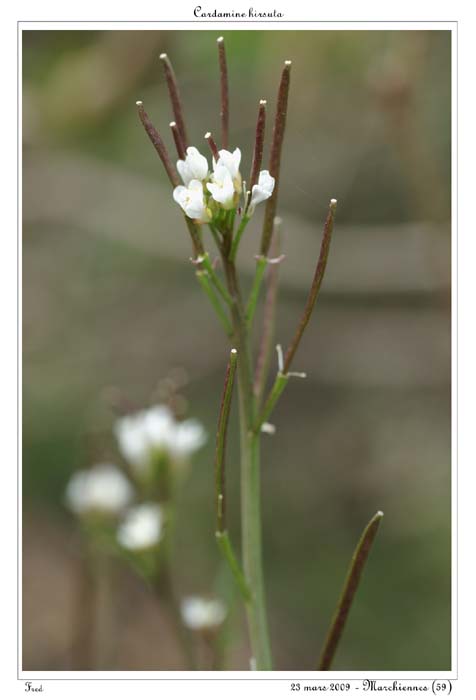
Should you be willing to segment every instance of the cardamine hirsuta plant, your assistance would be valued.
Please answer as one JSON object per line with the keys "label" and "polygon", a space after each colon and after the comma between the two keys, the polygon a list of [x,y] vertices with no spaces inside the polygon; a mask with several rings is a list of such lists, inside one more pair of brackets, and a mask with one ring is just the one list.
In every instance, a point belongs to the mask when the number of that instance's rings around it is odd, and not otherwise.
{"label": "cardamine hirsuta plant", "polygon": [[[228,358],[216,437],[215,463],[216,541],[231,570],[245,605],[252,653],[251,669],[272,671],[273,665],[268,627],[262,554],[262,538],[260,480],[260,440],[263,432],[274,432],[274,426],[268,422],[276,405],[291,378],[306,375],[292,370],[295,355],[311,317],[325,273],[334,224],[337,200],[330,200],[316,267],[307,300],[294,334],[285,351],[277,344],[277,371],[268,390],[268,377],[274,345],[273,335],[278,278],[277,270],[284,257],[280,250],[277,213],[282,153],[287,113],[292,61],[285,61],[279,84],[268,167],[262,169],[263,154],[267,116],[267,102],[261,99],[258,108],[254,149],[249,175],[244,179],[240,148],[230,149],[228,75],[224,39],[217,39],[220,82],[220,149],[211,131],[205,134],[209,159],[189,141],[178,85],[172,65],[166,53],[160,56],[171,101],[174,118],[170,125],[178,159],[175,166],[161,137],[151,122],[142,102],[137,102],[138,113],[145,130],[161,160],[171,184],[173,198],[184,214],[184,222],[191,240],[196,277],[223,327],[228,347]],[[227,529],[227,506],[225,482],[225,456],[228,422],[236,373],[238,387],[241,465],[241,557],[237,554]],[[383,514],[379,510],[365,528],[354,553],[318,665],[319,670],[329,670],[363,569]],[[261,239],[256,242],[258,249],[254,276],[249,293],[245,295],[237,266],[240,244],[251,219],[257,215],[260,207],[264,209]],[[258,354],[253,354],[252,339],[255,328],[257,304],[264,290],[264,302]],[[217,262],[211,259],[209,243],[214,243],[218,253]]]}

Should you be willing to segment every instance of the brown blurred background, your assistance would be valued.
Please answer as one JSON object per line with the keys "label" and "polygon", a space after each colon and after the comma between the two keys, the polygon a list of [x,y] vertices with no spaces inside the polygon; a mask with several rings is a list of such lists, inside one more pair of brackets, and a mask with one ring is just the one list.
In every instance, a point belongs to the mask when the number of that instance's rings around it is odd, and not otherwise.
{"label": "brown blurred background", "polygon": [[[329,197],[338,198],[338,219],[322,294],[294,365],[309,377],[291,382],[274,416],[278,434],[263,439],[264,550],[273,648],[277,669],[313,669],[354,546],[365,523],[378,508],[385,517],[336,659],[335,670],[444,670],[450,668],[450,31],[231,31],[225,33],[231,85],[231,144],[242,148],[244,172],[249,169],[258,99],[268,98],[272,114],[282,60],[294,60],[280,194],[286,259],[282,266],[277,340],[289,341],[311,280]],[[214,31],[24,31],[23,36],[23,472],[24,522],[23,669],[59,670],[72,668],[72,637],[80,544],[74,521],[63,505],[64,488],[73,469],[117,456],[112,435],[111,396],[138,408],[156,398],[157,383],[178,367],[187,369],[189,410],[214,434],[227,350],[222,331],[199,290],[189,260],[189,240],[160,164],[137,119],[135,101],[140,98],[167,142],[171,112],[157,55],[166,50],[175,64],[192,140],[205,154],[204,132],[219,130],[219,91]],[[140,581],[114,564],[106,587],[98,591],[95,668],[129,669],[180,669],[181,660],[166,618]],[[180,496],[175,574],[181,594],[211,592],[220,567],[213,535],[213,440],[195,458],[192,473]],[[239,544],[238,446],[235,414],[229,445],[228,475],[232,538]],[[230,642],[228,668],[248,668],[249,651],[240,613],[237,617],[238,635]],[[258,221],[247,232],[239,263],[249,281],[257,248]]]}

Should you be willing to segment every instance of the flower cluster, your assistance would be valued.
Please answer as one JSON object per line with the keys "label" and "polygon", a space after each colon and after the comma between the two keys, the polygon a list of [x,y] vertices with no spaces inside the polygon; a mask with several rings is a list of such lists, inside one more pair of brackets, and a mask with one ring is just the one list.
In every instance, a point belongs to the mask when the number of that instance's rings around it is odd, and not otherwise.
{"label": "flower cluster", "polygon": [[[184,184],[176,186],[173,192],[174,199],[182,208],[187,216],[197,223],[209,223],[223,210],[228,211],[233,210],[238,207],[243,188],[242,178],[240,173],[241,151],[237,147],[233,152],[223,149],[217,152],[218,159],[213,158],[213,171],[209,170],[208,161],[195,147],[189,146],[186,151],[186,157],[177,161],[177,169],[182,179]],[[262,170],[259,174],[258,182],[253,185],[250,198],[248,203],[248,193],[245,192],[245,205],[248,213],[252,214],[256,205],[272,196],[275,180],[267,170]]]}
{"label": "flower cluster", "polygon": [[136,471],[144,471],[155,454],[162,452],[171,457],[173,461],[184,461],[194,452],[205,444],[207,436],[202,424],[194,419],[188,419],[180,422],[176,420],[171,410],[165,405],[158,405],[136,413],[122,417],[116,422],[115,431],[120,451]]}
{"label": "flower cluster", "polygon": [[119,467],[109,463],[97,464],[88,469],[77,471],[71,478],[66,488],[65,501],[70,510],[84,522],[94,526],[93,531],[111,535],[123,549],[139,554],[151,551],[161,542],[166,531],[167,509],[170,496],[169,489],[153,489],[145,493],[142,479],[145,475],[154,482],[158,477],[158,473],[152,469],[155,458],[164,459],[167,466],[166,479],[173,479],[175,468],[188,460],[192,453],[204,445],[207,437],[203,426],[194,419],[177,421],[167,405],[157,405],[145,410],[120,418],[115,424],[115,432],[120,451],[132,468],[132,484]]}

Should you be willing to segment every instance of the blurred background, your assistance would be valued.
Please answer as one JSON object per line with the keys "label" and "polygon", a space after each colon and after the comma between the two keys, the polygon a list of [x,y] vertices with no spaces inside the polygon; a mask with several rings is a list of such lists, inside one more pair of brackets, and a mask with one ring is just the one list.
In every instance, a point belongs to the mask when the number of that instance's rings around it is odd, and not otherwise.
{"label": "blurred background", "polygon": [[[283,59],[293,59],[289,114],[284,148],[279,211],[283,219],[285,261],[281,266],[277,340],[286,346],[296,325],[313,273],[329,197],[339,199],[337,222],[324,287],[294,365],[309,377],[291,382],[275,413],[276,436],[263,436],[263,482],[264,550],[270,620],[276,669],[313,670],[351,555],[362,528],[378,508],[386,513],[336,658],[334,670],[446,670],[450,668],[450,204],[451,36],[449,31],[231,31],[225,33],[231,93],[231,145],[242,148],[242,173],[249,171],[258,101],[267,98],[271,117]],[[117,403],[138,409],[158,399],[164,378],[186,372],[188,415],[201,419],[211,439],[195,458],[191,474],[180,494],[175,575],[180,594],[212,592],[221,564],[214,540],[213,442],[227,353],[221,328],[198,288],[190,261],[190,241],[160,162],[138,120],[134,101],[140,99],[173,152],[167,126],[172,116],[158,55],[167,51],[178,74],[191,141],[206,154],[205,131],[219,132],[219,91],[215,31],[23,31],[23,669],[30,670],[74,669],[73,638],[81,543],[74,520],[64,505],[64,488],[73,471],[99,461],[119,459],[111,430]],[[131,670],[180,669],[182,662],[166,617],[139,579],[114,565],[108,585],[97,593],[93,668]],[[239,501],[237,411],[233,410],[227,473],[231,534],[239,547]],[[237,635],[230,641],[228,668],[247,669],[250,652],[241,613],[236,614]],[[251,279],[262,211],[257,213],[239,256],[245,284]]]}

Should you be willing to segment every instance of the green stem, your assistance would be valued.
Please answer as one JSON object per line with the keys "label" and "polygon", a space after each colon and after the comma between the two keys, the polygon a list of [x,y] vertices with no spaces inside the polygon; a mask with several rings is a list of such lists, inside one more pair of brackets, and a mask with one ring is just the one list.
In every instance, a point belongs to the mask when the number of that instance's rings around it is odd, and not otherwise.
{"label": "green stem", "polygon": [[246,607],[251,646],[257,670],[272,670],[272,663],[267,620],[262,558],[260,478],[260,435],[252,433],[245,394],[248,389],[244,385],[243,378],[239,374],[240,413],[242,521],[242,545],[244,574],[251,590],[252,598]]}
{"label": "green stem", "polygon": [[252,287],[246,311],[246,317],[249,328],[251,327],[253,322],[255,312],[258,300],[262,282],[267,264],[267,258],[263,256],[259,256],[257,260],[256,269]]}
{"label": "green stem", "polygon": [[211,303],[228,336],[231,336],[233,331],[229,320],[217,296],[210,283],[208,271],[204,270],[197,270],[196,276],[201,286]]}
{"label": "green stem", "polygon": [[227,256],[223,255],[223,259],[229,292],[234,301],[231,311],[234,334],[233,340],[236,344],[239,360],[237,364],[238,374],[240,429],[241,470],[242,555],[244,576],[251,593],[251,598],[246,607],[247,617],[252,653],[256,663],[257,670],[272,670],[272,662],[267,620],[262,557],[261,530],[260,463],[260,435],[253,432],[255,408],[249,334],[234,264]]}
{"label": "green stem", "polygon": [[227,531],[216,531],[216,538],[219,548],[228,564],[245,602],[249,602],[251,599],[251,594],[243,573],[236,557]]}
{"label": "green stem", "polygon": [[246,227],[251,217],[244,215],[241,220],[232,244],[229,259],[233,262],[235,261],[240,241]]}
{"label": "green stem", "polygon": [[237,360],[237,350],[233,348],[230,352],[230,356],[225,377],[216,438],[215,463],[215,482],[217,517],[216,535],[217,543],[225,559],[228,563],[232,573],[246,602],[250,600],[250,593],[243,574],[239,565],[226,529],[226,501],[225,478],[225,458],[227,433]]}
{"label": "green stem", "polygon": [[262,410],[254,426],[254,433],[259,434],[261,427],[269,418],[277,402],[288,382],[291,375],[278,372],[273,386]]}
{"label": "green stem", "polygon": [[226,529],[226,502],[225,479],[225,463],[226,445],[228,426],[237,360],[237,352],[234,347],[230,352],[230,356],[226,372],[219,417],[216,437],[215,460],[215,485],[217,516],[217,533],[223,533]]}
{"label": "green stem", "polygon": [[218,291],[227,305],[231,306],[233,302],[229,294],[220,280],[212,266],[208,253],[205,253],[202,258],[201,261],[203,268],[207,271],[211,281]]}
{"label": "green stem", "polygon": [[216,229],[212,224],[209,224],[209,228],[216,245],[219,251],[221,247],[221,243],[218,231]]}
{"label": "green stem", "polygon": [[[271,265],[268,269],[266,280],[266,290],[263,308],[263,318],[260,345],[256,365],[254,383],[254,393],[257,406],[261,406],[266,385],[273,346],[278,289],[279,273],[279,265]],[[281,241],[280,228],[281,220],[277,218],[271,245],[271,256],[277,259],[280,254]]]}

